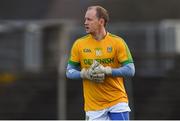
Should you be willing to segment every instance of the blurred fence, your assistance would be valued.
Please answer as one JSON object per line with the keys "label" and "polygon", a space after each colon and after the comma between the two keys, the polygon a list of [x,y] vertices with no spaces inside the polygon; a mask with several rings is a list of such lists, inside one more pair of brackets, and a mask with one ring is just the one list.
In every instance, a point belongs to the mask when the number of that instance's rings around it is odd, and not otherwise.
{"label": "blurred fence", "polygon": [[0,111],[0,119],[57,119],[61,118],[64,119],[66,110],[66,101],[66,97],[65,92],[66,88],[65,81],[65,67],[67,59],[67,51],[66,47],[69,41],[68,37],[69,33],[68,33],[74,25],[72,21],[56,20],[48,20],[46,21],[1,21],[0,24],[0,81],[1,90]]}
{"label": "blurred fence", "polygon": [[[65,76],[65,70],[71,46],[75,40],[85,34],[82,26],[71,21],[61,20],[48,20],[44,21],[0,21],[0,85],[1,89],[0,94],[0,119],[84,119],[83,105],[82,82],[80,81],[68,80]],[[180,25],[180,21],[168,20],[155,23],[113,23],[108,26],[108,30],[112,33],[121,36],[127,43],[132,53],[136,68],[136,75],[133,80],[126,82],[127,90],[129,95],[131,109],[132,107],[131,119],[178,119],[180,117],[177,113],[180,105],[178,103],[179,99],[178,94],[179,76],[180,64],[178,64],[180,51]],[[168,110],[169,110],[165,112],[162,110]]]}

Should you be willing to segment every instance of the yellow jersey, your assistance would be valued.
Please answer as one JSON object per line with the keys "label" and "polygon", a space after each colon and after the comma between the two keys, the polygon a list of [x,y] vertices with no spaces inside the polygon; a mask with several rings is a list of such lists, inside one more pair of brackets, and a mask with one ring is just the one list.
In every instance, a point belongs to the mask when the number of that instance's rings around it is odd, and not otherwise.
{"label": "yellow jersey", "polygon": [[[83,37],[76,40],[72,47],[71,52],[70,58],[68,63],[72,65],[79,66],[82,68],[89,68],[91,64],[92,64],[94,59],[100,63],[104,66],[109,66],[113,68],[118,68],[122,66],[123,64],[132,63],[133,61],[132,57],[128,48],[126,44],[123,39],[117,36],[110,33],[107,33],[103,40],[98,41],[93,38],[92,35],[89,34]],[[85,101],[84,105],[85,111],[90,111],[101,110],[105,108],[109,107],[121,102],[128,102],[128,99],[127,94],[125,90],[123,79],[123,77],[117,77],[107,76],[109,77],[105,77],[105,79],[103,83],[99,83],[93,82],[89,80],[83,80],[84,101]]]}

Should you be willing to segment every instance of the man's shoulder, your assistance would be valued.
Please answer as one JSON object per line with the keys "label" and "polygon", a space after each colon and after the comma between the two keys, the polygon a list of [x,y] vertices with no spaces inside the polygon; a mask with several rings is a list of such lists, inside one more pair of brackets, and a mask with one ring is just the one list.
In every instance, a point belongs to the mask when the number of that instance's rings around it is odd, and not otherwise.
{"label": "man's shoulder", "polygon": [[122,39],[120,36],[110,33],[109,32],[109,36],[113,38]]}
{"label": "man's shoulder", "polygon": [[87,42],[83,40],[89,40],[87,39],[91,36],[88,34],[83,36],[82,36],[76,39],[74,43],[74,45],[80,45],[85,43],[83,42]]}
{"label": "man's shoulder", "polygon": [[109,37],[110,37],[114,40],[120,41],[118,40],[123,41],[125,40],[121,37],[117,35],[110,33],[109,32]]}
{"label": "man's shoulder", "polygon": [[87,35],[81,36],[81,37],[76,40],[79,41],[80,41],[88,39],[90,36],[90,34],[85,34]]}

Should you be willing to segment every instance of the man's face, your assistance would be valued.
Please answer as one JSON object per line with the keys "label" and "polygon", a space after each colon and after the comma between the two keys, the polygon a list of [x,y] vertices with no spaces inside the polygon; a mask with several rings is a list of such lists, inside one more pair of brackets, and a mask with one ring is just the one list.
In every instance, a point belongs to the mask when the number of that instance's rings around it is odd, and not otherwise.
{"label": "man's face", "polygon": [[96,32],[100,27],[100,22],[96,15],[96,10],[94,8],[87,10],[87,11],[85,15],[85,24],[84,22],[86,32],[92,34]]}

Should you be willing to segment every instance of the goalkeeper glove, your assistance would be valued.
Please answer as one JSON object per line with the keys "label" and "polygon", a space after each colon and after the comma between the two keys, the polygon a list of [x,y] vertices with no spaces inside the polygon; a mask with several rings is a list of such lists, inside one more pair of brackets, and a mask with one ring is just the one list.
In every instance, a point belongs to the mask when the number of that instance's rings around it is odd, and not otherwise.
{"label": "goalkeeper glove", "polygon": [[112,68],[108,66],[104,67],[104,66],[100,64],[94,69],[94,73],[104,73],[106,75],[112,75]]}
{"label": "goalkeeper glove", "polygon": [[85,69],[83,68],[80,73],[81,78],[86,79],[97,82],[103,82],[104,78],[105,78],[105,74],[103,73],[96,73],[95,74],[94,69],[99,66],[99,63],[98,62],[94,60],[92,65],[91,65],[89,69]]}

